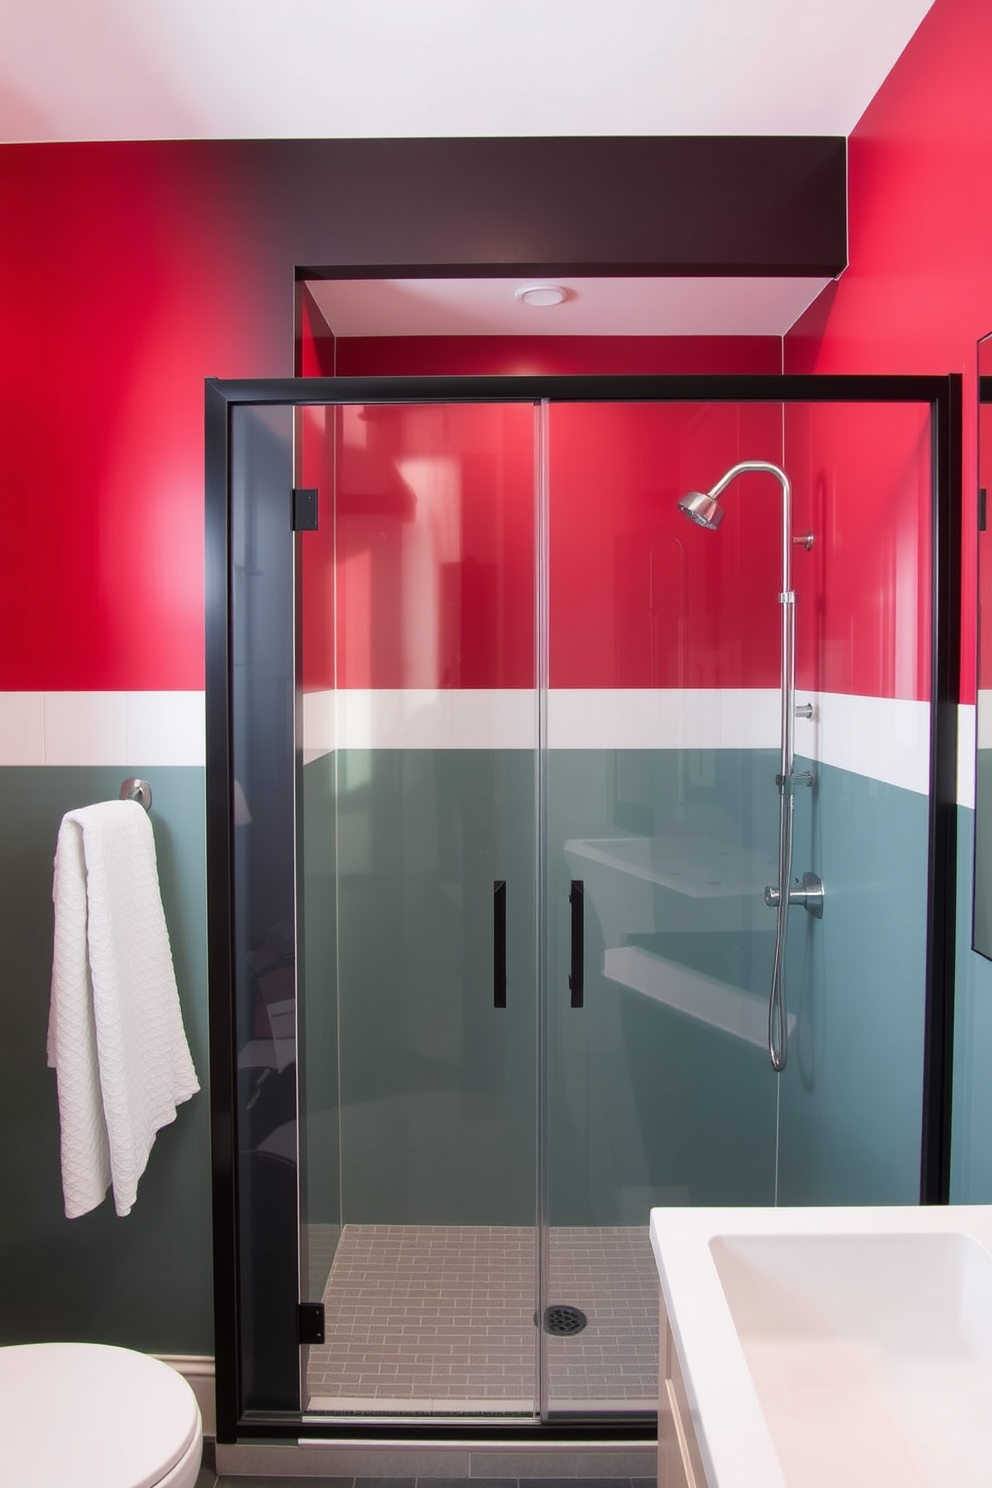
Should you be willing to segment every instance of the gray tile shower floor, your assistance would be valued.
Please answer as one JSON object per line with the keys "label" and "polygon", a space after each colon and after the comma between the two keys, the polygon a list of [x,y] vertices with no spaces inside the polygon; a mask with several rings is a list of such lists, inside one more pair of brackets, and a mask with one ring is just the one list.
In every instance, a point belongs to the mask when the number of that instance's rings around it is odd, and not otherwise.
{"label": "gray tile shower floor", "polygon": [[[326,1344],[311,1348],[308,1373],[309,1411],[344,1413],[532,1414],[534,1397],[535,1359],[534,1288],[534,1229],[517,1227],[346,1225],[340,1235],[324,1292]],[[589,1318],[586,1328],[570,1337],[547,1337],[551,1408],[614,1408],[655,1410],[657,1401],[658,1280],[645,1227],[560,1227],[550,1230],[550,1303],[578,1306]]]}

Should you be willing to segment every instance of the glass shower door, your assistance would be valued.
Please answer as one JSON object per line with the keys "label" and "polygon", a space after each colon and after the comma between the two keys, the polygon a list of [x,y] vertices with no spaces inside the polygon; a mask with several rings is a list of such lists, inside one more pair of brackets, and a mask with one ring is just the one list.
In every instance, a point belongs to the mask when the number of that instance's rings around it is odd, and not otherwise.
{"label": "glass shower door", "polygon": [[536,959],[535,940],[534,446],[532,405],[448,405],[308,407],[299,412],[303,485],[320,490],[317,528],[298,537],[297,576],[299,719],[297,826],[301,1015],[301,1232],[308,1297],[325,1305],[325,1340],[307,1350],[303,1407],[313,1413],[376,1415],[534,1415],[536,1407],[535,1270]]}
{"label": "glass shower door", "polygon": [[[762,405],[624,404],[589,406],[560,403],[549,408],[549,573],[547,1094],[547,1409],[552,1413],[652,1411],[657,1405],[657,1274],[647,1238],[651,1206],[774,1202],[777,1095],[766,1051],[762,974],[773,928],[760,888],[774,878],[776,709],[768,698],[777,681],[776,549],[748,537],[697,552],[676,503],[679,493],[743,457],[781,459],[781,409]],[[726,709],[747,696],[758,721],[741,717],[738,748],[718,748],[734,734]],[[745,580],[772,599],[747,636]]]}
{"label": "glass shower door", "polygon": [[[915,1202],[934,1130],[923,1073],[933,1074],[941,925],[930,822],[953,761],[953,735],[931,697],[946,658],[931,646],[936,596],[950,610],[938,523],[948,504],[947,407],[914,383],[842,403],[801,388],[784,402],[713,400],[569,402],[483,404],[375,401],[310,406],[249,393],[211,433],[214,591],[212,740],[224,746],[209,831],[223,920],[216,980],[233,1035],[231,1079],[231,1229],[220,1241],[237,1260],[217,1336],[237,1338],[225,1410],[329,1418],[505,1418],[512,1428],[569,1417],[635,1418],[655,1408],[657,1287],[646,1234],[651,1206]],[[796,552],[798,763],[812,787],[796,799],[796,873],[811,867],[825,883],[824,919],[793,918],[786,972],[790,1062],[777,1076],[767,1055],[767,996],[774,927],[762,890],[776,879],[780,492],[763,474],[741,475],[718,538],[688,524],[676,509],[681,493],[710,486],[741,459],[781,465],[793,478]],[[299,1301],[324,1304],[325,1338],[299,1349]]]}

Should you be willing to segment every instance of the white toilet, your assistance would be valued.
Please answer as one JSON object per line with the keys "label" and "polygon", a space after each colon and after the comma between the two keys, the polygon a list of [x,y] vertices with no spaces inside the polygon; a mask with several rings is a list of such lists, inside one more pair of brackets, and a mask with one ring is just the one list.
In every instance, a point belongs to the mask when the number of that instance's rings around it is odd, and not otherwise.
{"label": "white toilet", "polygon": [[199,1472],[202,1448],[202,1425],[195,1394],[184,1378],[163,1362],[132,1350],[95,1344],[51,1343],[0,1347],[0,1488],[113,1488],[193,1488]]}

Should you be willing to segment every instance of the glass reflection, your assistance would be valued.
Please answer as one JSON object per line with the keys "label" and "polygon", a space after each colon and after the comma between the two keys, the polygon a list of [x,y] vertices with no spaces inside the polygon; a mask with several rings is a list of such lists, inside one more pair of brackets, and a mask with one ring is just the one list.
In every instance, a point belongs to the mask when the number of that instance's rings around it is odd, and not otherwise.
{"label": "glass reflection", "polygon": [[978,343],[979,400],[978,405],[978,470],[979,504],[977,632],[975,835],[973,919],[973,948],[992,960],[992,546],[992,536],[989,531],[988,494],[992,487],[992,338],[991,334]]}

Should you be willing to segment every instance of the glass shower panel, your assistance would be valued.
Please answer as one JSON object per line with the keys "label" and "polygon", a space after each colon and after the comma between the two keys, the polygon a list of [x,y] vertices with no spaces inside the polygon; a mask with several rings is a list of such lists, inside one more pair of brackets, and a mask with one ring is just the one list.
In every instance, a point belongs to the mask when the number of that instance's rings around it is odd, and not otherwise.
{"label": "glass shower panel", "polygon": [[536,1407],[535,1253],[536,965],[535,935],[534,446],[532,405],[310,407],[300,412],[303,481],[321,489],[319,528],[299,537],[298,588],[301,761],[298,830],[303,1019],[306,1027],[303,1216],[312,1300],[324,1301],[326,1342],[309,1350],[304,1401],[311,1412],[412,1415],[534,1415]]}
{"label": "glass shower panel", "polygon": [[242,1324],[238,1332],[242,1409],[295,1409],[299,1408],[299,1348],[297,1334],[297,1141],[294,866],[291,824],[294,804],[293,733],[294,651],[292,584],[293,539],[290,506],[293,466],[293,413],[290,407],[250,407],[233,410],[230,441],[230,543],[231,667],[229,681],[232,774],[230,812],[232,828],[234,1051],[237,1093],[239,1277]]}
{"label": "glass shower panel", "polygon": [[789,1064],[782,1078],[778,1193],[782,1204],[911,1204],[919,1202],[924,1081],[930,795],[933,469],[930,411],[926,404],[788,404],[785,422],[785,458],[796,489],[796,532],[812,531],[814,548],[796,556],[798,698],[812,698],[817,714],[811,725],[797,721],[798,766],[816,770],[812,801],[796,801],[796,873],[811,866],[825,882],[827,896],[822,923],[800,912],[791,922],[788,966],[796,1024]]}
{"label": "glass shower panel", "polygon": [[[549,1415],[650,1408],[657,1350],[646,1225],[651,1206],[916,1202],[919,1192],[925,1012],[930,704],[932,459],[929,406],[908,404],[561,405],[550,407],[546,1060],[545,1407]],[[735,463],[759,460],[784,468],[791,478],[798,677],[795,768],[813,781],[796,787],[794,881],[811,869],[827,886],[823,920],[792,909],[785,973],[790,1060],[779,1078],[769,1062],[767,1009],[775,926],[763,889],[777,883],[782,488],[767,472],[739,475],[723,500],[726,519],[716,535],[686,521],[676,504],[684,492],[709,490]]]}
{"label": "glass shower panel", "polygon": [[[763,405],[556,405],[550,408],[548,810],[547,1153],[546,1357],[549,1413],[651,1411],[657,1400],[657,1279],[647,1237],[649,1209],[666,1204],[771,1204],[775,1196],[776,1090],[766,1051],[765,981],[774,930],[760,888],[775,877],[778,545],[745,524],[718,545],[676,509],[680,493],[709,486],[738,459],[781,460],[782,408]],[[760,482],[741,496],[759,501],[769,534],[778,526],[778,486],[763,492]]]}

